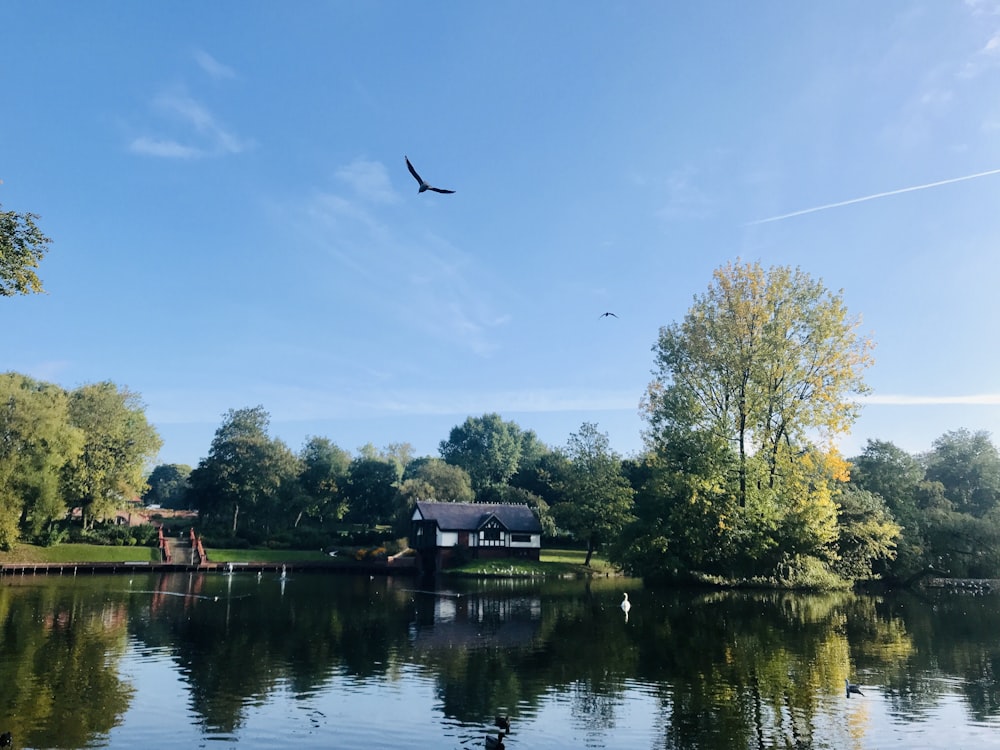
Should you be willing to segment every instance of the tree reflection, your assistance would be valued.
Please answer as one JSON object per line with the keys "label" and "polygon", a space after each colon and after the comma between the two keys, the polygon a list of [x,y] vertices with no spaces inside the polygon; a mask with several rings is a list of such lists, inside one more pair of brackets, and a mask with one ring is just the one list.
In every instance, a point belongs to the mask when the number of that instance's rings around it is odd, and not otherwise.
{"label": "tree reflection", "polygon": [[414,669],[434,683],[436,709],[451,726],[490,726],[496,713],[509,713],[517,726],[526,726],[555,699],[564,704],[588,745],[625,722],[636,687],[659,708],[651,730],[666,749],[857,747],[869,729],[868,702],[845,705],[844,678],[859,682],[901,723],[926,720],[957,687],[972,721],[1000,716],[996,633],[1000,631],[1000,606],[995,598],[943,594],[920,598],[911,595],[859,596],[848,593],[809,595],[754,591],[653,591],[630,581],[629,594],[635,604],[627,622],[620,609],[621,580],[452,582],[444,588],[418,588],[413,580],[300,574],[281,585],[275,575],[152,575],[126,592],[122,583],[87,579],[0,588],[0,662],[4,667],[0,699],[12,718],[9,728],[28,745],[55,747],[91,745],[122,719],[132,689],[117,676],[128,634],[145,647],[169,654],[188,689],[189,708],[207,733],[232,733],[244,726],[249,712],[283,690],[298,696],[373,683],[403,681]]}
{"label": "tree reflection", "polygon": [[90,746],[95,738],[108,733],[120,720],[127,709],[133,689],[119,678],[118,665],[126,647],[128,618],[125,603],[121,598],[95,598],[91,587],[58,588],[6,585],[0,589],[0,623],[3,629],[0,644],[0,664],[4,665],[3,679],[0,683],[0,703],[5,709],[6,731],[11,731],[20,745],[53,748]]}

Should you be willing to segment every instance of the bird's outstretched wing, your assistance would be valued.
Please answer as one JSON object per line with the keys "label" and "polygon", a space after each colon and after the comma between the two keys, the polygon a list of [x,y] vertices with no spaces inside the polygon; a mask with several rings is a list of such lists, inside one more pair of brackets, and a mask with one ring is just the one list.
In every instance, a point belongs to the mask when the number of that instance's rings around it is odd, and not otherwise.
{"label": "bird's outstretched wing", "polygon": [[438,193],[447,194],[451,194],[456,192],[454,190],[444,189],[433,187],[428,185],[427,189]]}
{"label": "bird's outstretched wing", "polygon": [[606,312],[599,316],[599,318],[609,317],[609,316],[617,318],[619,317],[614,313],[612,312]]}
{"label": "bird's outstretched wing", "polygon": [[408,169],[411,174],[421,185],[425,184],[424,182],[410,162],[408,157],[404,156]]}

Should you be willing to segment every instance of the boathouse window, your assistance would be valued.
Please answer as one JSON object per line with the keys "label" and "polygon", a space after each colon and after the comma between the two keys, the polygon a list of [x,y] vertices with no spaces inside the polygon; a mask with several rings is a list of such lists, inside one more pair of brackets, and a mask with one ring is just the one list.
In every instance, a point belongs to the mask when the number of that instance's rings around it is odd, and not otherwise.
{"label": "boathouse window", "polygon": [[503,532],[497,528],[480,530],[480,544],[484,546],[499,546],[503,544]]}
{"label": "boathouse window", "polygon": [[531,535],[523,533],[511,533],[511,541],[517,543],[531,543]]}

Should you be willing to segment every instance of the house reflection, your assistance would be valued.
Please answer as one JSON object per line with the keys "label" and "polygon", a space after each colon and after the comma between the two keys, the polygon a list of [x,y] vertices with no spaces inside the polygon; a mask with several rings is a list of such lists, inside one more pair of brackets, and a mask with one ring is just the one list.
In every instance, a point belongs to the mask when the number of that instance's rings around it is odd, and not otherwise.
{"label": "house reflection", "polygon": [[415,617],[410,629],[410,638],[414,649],[486,648],[491,647],[528,647],[539,636],[542,612],[541,598],[537,596],[519,597],[473,593],[463,594],[444,592],[417,592],[414,597]]}

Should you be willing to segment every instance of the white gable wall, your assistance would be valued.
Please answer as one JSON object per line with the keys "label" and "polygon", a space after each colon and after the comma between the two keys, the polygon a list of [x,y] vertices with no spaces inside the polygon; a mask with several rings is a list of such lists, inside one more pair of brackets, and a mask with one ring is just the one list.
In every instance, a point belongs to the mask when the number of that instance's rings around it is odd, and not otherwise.
{"label": "white gable wall", "polygon": [[453,547],[458,545],[458,532],[444,532],[439,529],[438,528],[436,538],[438,547]]}

